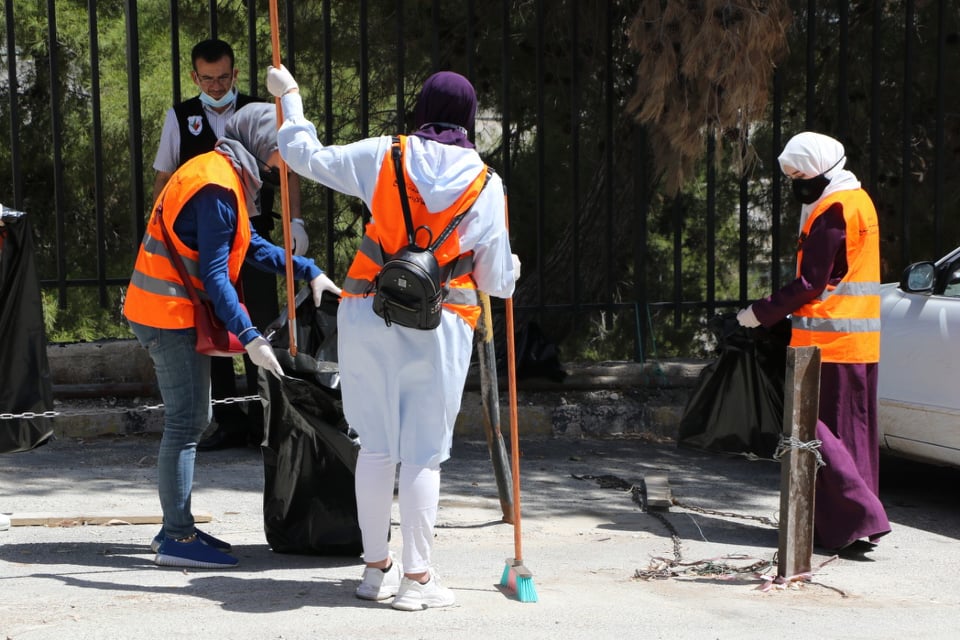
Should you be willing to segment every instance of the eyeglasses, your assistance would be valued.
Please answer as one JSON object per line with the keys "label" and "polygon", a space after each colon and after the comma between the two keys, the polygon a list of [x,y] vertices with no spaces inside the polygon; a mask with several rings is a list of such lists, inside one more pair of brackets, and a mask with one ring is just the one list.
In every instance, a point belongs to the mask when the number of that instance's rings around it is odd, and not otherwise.
{"label": "eyeglasses", "polygon": [[215,84],[224,85],[228,84],[233,79],[233,73],[227,73],[214,77],[203,75],[197,75],[197,79],[202,85],[211,86]]}

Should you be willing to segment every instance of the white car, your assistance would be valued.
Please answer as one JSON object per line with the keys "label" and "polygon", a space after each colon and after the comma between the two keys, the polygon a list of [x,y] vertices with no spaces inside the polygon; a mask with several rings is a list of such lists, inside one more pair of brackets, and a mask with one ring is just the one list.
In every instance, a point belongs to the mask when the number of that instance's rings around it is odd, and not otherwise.
{"label": "white car", "polygon": [[960,467],[960,391],[955,375],[960,364],[960,247],[935,262],[918,262],[906,267],[900,282],[881,285],[881,359],[879,369],[879,425],[881,446],[896,454],[932,463]]}

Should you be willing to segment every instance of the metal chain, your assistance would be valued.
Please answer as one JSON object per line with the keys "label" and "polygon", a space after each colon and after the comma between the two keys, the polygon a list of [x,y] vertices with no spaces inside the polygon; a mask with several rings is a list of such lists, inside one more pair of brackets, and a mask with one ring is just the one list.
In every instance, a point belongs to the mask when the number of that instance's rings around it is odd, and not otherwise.
{"label": "metal chain", "polygon": [[[748,557],[740,555],[729,555],[717,558],[686,563],[682,562],[682,545],[679,533],[663,512],[648,509],[645,488],[629,483],[622,479],[612,475],[593,476],[572,474],[574,478],[585,480],[594,480],[603,488],[614,488],[629,491],[633,502],[637,504],[641,511],[657,519],[669,532],[672,543],[673,558],[653,557],[646,570],[635,569],[634,578],[643,580],[662,579],[687,575],[708,576],[724,578],[745,574],[761,574],[777,564],[776,552],[771,560],[760,559],[746,566],[737,566],[721,561],[726,560],[742,560]],[[778,527],[777,521],[767,517],[747,515],[706,509],[683,503],[675,498],[671,498],[671,504],[698,513],[758,521],[771,526]]]}
{"label": "metal chain", "polygon": [[818,469],[826,465],[819,450],[822,445],[822,441],[818,439],[804,442],[793,436],[785,438],[781,435],[777,448],[772,456],[778,460],[789,451],[787,450],[794,449],[808,451],[814,454],[816,461],[816,468]]}
{"label": "metal chain", "polygon": [[692,511],[706,515],[710,515],[750,520],[759,522],[775,528],[779,528],[779,523],[776,519],[764,516],[759,516],[714,510],[687,504],[681,502],[673,497],[670,502],[674,505],[687,510]]}
{"label": "metal chain", "polygon": [[[82,416],[94,416],[108,414],[123,414],[161,410],[165,407],[163,403],[153,405],[142,405],[138,407],[95,408],[85,409],[70,409],[62,411],[51,410],[40,412],[0,413],[0,420],[47,418]],[[260,395],[251,395],[247,396],[213,399],[210,405],[246,403],[261,400]]]}

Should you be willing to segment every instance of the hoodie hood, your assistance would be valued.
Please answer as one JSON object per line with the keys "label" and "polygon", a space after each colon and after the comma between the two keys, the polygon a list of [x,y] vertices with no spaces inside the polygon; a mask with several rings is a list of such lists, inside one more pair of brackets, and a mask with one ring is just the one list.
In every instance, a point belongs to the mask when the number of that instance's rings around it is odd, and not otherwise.
{"label": "hoodie hood", "polygon": [[404,162],[408,176],[415,184],[428,210],[432,212],[439,212],[451,206],[463,193],[485,166],[476,150],[445,144],[408,135]]}

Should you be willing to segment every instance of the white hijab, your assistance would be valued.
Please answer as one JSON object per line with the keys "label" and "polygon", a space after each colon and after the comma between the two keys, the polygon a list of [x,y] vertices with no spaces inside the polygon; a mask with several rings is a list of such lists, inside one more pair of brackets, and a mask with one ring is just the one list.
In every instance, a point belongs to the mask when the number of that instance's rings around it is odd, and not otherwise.
{"label": "white hijab", "polygon": [[846,159],[843,145],[831,137],[813,132],[802,132],[789,140],[778,159],[782,172],[790,178],[810,179],[823,173],[830,181],[817,201],[801,206],[800,230],[802,230],[810,214],[820,201],[829,194],[839,191],[859,189],[862,185],[853,173],[844,169]]}

